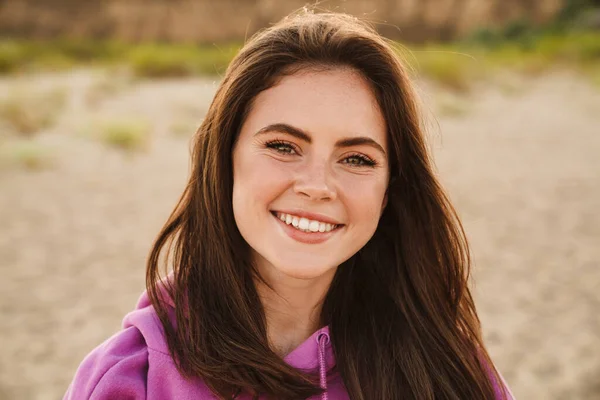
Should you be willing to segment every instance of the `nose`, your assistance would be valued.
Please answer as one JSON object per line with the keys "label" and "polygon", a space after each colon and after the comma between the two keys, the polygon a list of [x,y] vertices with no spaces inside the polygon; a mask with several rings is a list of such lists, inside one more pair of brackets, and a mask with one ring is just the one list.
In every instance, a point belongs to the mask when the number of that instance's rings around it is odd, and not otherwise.
{"label": "nose", "polygon": [[303,166],[297,174],[294,184],[294,191],[295,193],[309,198],[313,200],[335,200],[337,197],[337,193],[334,186],[331,181],[331,174],[326,163],[324,162],[313,162]]}

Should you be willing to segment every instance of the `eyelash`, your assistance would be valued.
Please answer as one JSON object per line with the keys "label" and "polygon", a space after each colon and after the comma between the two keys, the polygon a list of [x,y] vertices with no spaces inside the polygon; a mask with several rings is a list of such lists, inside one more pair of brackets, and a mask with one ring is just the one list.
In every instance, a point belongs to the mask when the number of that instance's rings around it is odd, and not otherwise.
{"label": "eyelash", "polygon": [[[292,144],[281,140],[273,140],[266,143],[265,146],[274,150],[281,154],[287,155],[291,155],[290,150],[296,151]],[[354,158],[360,161],[358,164],[354,163],[347,163],[354,167],[360,167],[364,166],[369,167],[375,167],[378,163],[365,155],[357,154],[352,154],[345,158],[345,160]],[[282,150],[281,147],[284,147],[288,150]]]}

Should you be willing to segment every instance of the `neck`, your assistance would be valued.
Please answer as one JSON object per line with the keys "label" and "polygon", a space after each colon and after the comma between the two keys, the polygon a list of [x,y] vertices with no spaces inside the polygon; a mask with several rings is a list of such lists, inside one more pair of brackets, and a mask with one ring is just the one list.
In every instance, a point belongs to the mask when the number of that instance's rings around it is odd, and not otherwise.
{"label": "neck", "polygon": [[321,312],[323,302],[335,273],[334,269],[319,277],[310,279],[303,279],[295,278],[278,273],[271,271],[260,270],[261,276],[268,284],[270,288],[266,286],[263,282],[257,281],[256,286],[263,305],[267,324],[267,334],[271,348],[280,356],[284,357],[297,347],[321,327]]}

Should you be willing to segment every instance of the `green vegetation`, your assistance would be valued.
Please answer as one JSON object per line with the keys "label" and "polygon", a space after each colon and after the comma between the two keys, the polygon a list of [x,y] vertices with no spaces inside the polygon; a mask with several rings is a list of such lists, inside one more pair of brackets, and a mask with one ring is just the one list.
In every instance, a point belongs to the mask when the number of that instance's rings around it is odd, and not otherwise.
{"label": "green vegetation", "polygon": [[196,124],[189,121],[179,121],[172,123],[170,127],[169,126],[169,131],[173,136],[178,137],[191,137],[197,130],[200,124]]}
{"label": "green vegetation", "polygon": [[412,57],[405,57],[417,72],[447,87],[466,92],[473,82],[502,70],[511,70],[529,76],[539,75],[553,69],[566,68],[572,69],[594,78],[600,68],[600,32],[580,28],[565,17],[561,17],[556,21],[541,27],[535,27],[523,20],[518,20],[502,28],[494,30],[487,29],[478,31],[471,36],[457,43],[429,45],[411,49]]}
{"label": "green vegetation", "polygon": [[17,70],[21,65],[25,64],[26,58],[24,52],[24,46],[18,43],[13,42],[9,41],[0,41],[0,73],[5,74]]}
{"label": "green vegetation", "polygon": [[[500,69],[509,69],[528,75],[540,74],[550,69],[567,67],[582,71],[596,80],[600,66],[600,32],[585,28],[586,24],[581,22],[590,9],[590,0],[567,0],[567,5],[555,20],[544,26],[537,26],[524,19],[515,20],[505,26],[494,29],[482,29],[455,43],[426,45],[411,47],[407,55],[405,50],[400,51],[416,73],[457,91],[467,91],[473,82],[486,77]],[[125,64],[139,78],[177,77],[201,74],[221,75],[240,47],[239,43],[205,45],[161,43],[127,44],[113,41],[73,40],[34,41],[0,40],[0,73],[15,73],[41,68],[47,69],[64,68],[78,64]]]}
{"label": "green vegetation", "polygon": [[136,75],[146,77],[174,77],[201,74],[209,75],[222,74],[240,47],[230,44],[222,47],[210,46],[174,45],[146,44],[133,49],[128,57],[128,61]]}
{"label": "green vegetation", "polygon": [[409,57],[405,54],[401,54],[405,60],[412,68],[417,75],[424,76],[450,89],[460,92],[468,91],[474,80],[482,77],[484,71],[480,62],[467,52],[460,52],[449,47],[437,46],[427,46],[417,49],[412,49]]}
{"label": "green vegetation", "polygon": [[6,73],[23,72],[40,69],[47,70],[63,70],[77,64],[112,63],[121,61],[128,51],[128,46],[114,41],[98,41],[90,39],[72,40],[22,40],[0,39],[0,73]]}
{"label": "green vegetation", "polygon": [[450,117],[462,117],[468,114],[472,107],[468,101],[462,97],[454,95],[441,93],[437,95],[435,101],[436,108],[438,113],[445,116]]}
{"label": "green vegetation", "polygon": [[7,142],[0,146],[0,163],[2,167],[12,167],[21,168],[32,171],[46,169],[54,165],[55,159],[52,155],[51,149],[33,140],[23,140],[25,141]]}
{"label": "green vegetation", "polygon": [[127,120],[115,120],[101,123],[97,134],[101,141],[110,147],[129,152],[144,150],[148,148],[150,136],[150,127],[145,121]]}
{"label": "green vegetation", "polygon": [[524,65],[540,65],[548,67],[557,65],[581,67],[591,64],[600,65],[600,32],[571,32],[567,33],[545,33],[534,36],[527,36],[521,41],[509,40],[486,48],[476,43],[470,44],[470,48],[486,57],[491,64],[506,67],[520,67]]}
{"label": "green vegetation", "polygon": [[12,73],[43,69],[57,70],[66,69],[76,65],[128,64],[136,75],[143,77],[168,77],[201,74],[218,75],[224,72],[228,64],[240,47],[240,44],[233,43],[221,45],[164,44],[158,43],[128,44],[111,41],[77,40],[59,40],[35,41],[0,39],[0,73]]}
{"label": "green vegetation", "polygon": [[588,14],[593,11],[590,0],[567,0],[564,8],[553,21],[541,26],[537,26],[524,19],[519,19],[497,29],[481,29],[455,45],[460,48],[470,50],[475,55],[484,59],[489,69],[500,68],[509,68],[526,73],[541,73],[551,68],[564,67],[573,67],[579,70],[600,67],[600,32],[589,28],[583,22]]}
{"label": "green vegetation", "polygon": [[49,128],[54,125],[66,101],[66,91],[62,89],[57,89],[44,93],[35,92],[21,89],[10,93],[8,97],[0,101],[0,125],[5,125],[11,131],[19,135],[30,136],[42,130]]}

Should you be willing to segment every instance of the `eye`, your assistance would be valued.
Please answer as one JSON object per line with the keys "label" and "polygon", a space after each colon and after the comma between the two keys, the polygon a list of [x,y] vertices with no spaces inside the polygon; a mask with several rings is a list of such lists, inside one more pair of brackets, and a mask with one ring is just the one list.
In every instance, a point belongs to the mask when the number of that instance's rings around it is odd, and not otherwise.
{"label": "eye", "polygon": [[363,155],[358,154],[354,154],[354,155],[349,156],[344,159],[344,163],[350,165],[354,167],[358,167],[363,166],[373,167],[377,165],[377,163],[373,160]]}
{"label": "eye", "polygon": [[290,143],[280,140],[274,140],[266,143],[265,145],[268,149],[269,148],[273,149],[279,153],[292,155],[292,154],[296,153],[295,149],[294,148]]}

